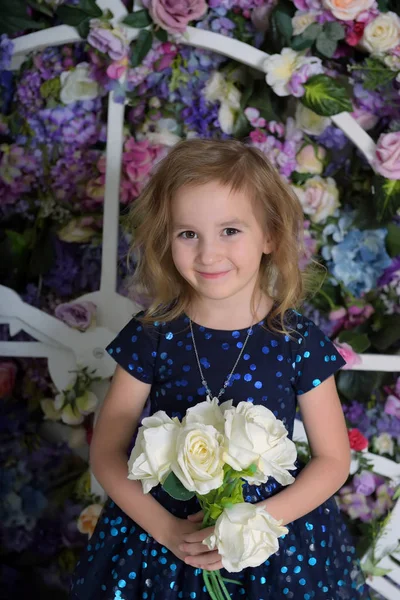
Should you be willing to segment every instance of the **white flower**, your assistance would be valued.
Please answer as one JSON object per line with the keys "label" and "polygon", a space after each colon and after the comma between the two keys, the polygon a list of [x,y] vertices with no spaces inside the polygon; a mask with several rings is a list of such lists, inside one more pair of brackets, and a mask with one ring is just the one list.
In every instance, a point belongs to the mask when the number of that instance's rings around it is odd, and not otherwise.
{"label": "white flower", "polygon": [[139,136],[139,139],[146,139],[153,144],[159,144],[171,147],[177,143],[181,140],[180,136],[175,133],[177,130],[177,123],[175,119],[169,118],[162,118],[157,120],[157,121],[154,125],[153,121],[151,124],[154,128],[155,125],[155,131],[147,131],[141,136]]}
{"label": "white flower", "polygon": [[171,466],[172,470],[187,490],[195,492],[201,495],[205,495],[210,491],[218,488],[222,485],[224,476],[222,454],[223,435],[216,430],[212,425],[206,425],[199,423],[189,423],[182,427],[179,432],[176,441],[177,457]]}
{"label": "white flower", "polygon": [[45,398],[40,400],[40,404],[45,416],[46,421],[47,420],[57,421],[61,420],[61,411],[55,407],[55,403],[53,399],[49,398]]}
{"label": "white flower", "polygon": [[96,98],[99,94],[99,87],[97,82],[90,77],[89,72],[89,63],[82,62],[75,67],[77,68],[61,73],[60,79],[61,85],[60,99],[65,105],[80,100],[88,100]]}
{"label": "white flower", "polygon": [[374,450],[380,454],[388,454],[392,456],[394,453],[394,443],[392,437],[387,433],[383,433],[378,436],[374,438],[373,444]]}
{"label": "white flower", "polygon": [[204,88],[203,92],[206,100],[210,102],[220,101],[220,106],[218,116],[220,126],[223,132],[228,134],[232,133],[235,119],[240,106],[241,93],[231,81],[227,81],[222,73],[216,71],[212,74]]}
{"label": "white flower", "polygon": [[222,434],[224,431],[224,426],[225,422],[223,412],[223,407],[231,406],[232,401],[228,401],[220,405],[218,399],[216,398],[211,399],[207,397],[207,400],[199,403],[188,409],[185,416],[182,421],[182,425],[191,424],[196,424],[211,425]]}
{"label": "white flower", "polygon": [[238,471],[245,470],[253,464],[258,468],[253,476],[246,476],[245,479],[250,483],[258,485],[267,481],[271,476],[284,486],[295,481],[288,471],[294,469],[297,454],[295,445],[287,436],[288,432],[282,422],[275,417],[272,411],[261,405],[256,405],[246,402],[240,402],[237,407],[230,408],[224,411],[225,423],[224,461],[234,469]]}
{"label": "white flower", "polygon": [[202,542],[211,550],[217,548],[222,560],[223,567],[229,572],[239,572],[248,567],[257,567],[263,563],[279,549],[279,537],[288,533],[288,529],[270,515],[263,507],[247,503],[240,503],[225,509],[217,520],[213,534]]}
{"label": "white flower", "polygon": [[80,532],[88,534],[89,540],[91,536],[92,536],[103,508],[103,505],[99,504],[92,504],[87,507],[81,512],[77,521],[77,527]]}
{"label": "white flower", "polygon": [[304,146],[300,152],[296,155],[296,159],[298,164],[297,171],[303,173],[320,174],[323,169],[323,161],[326,155],[326,151],[323,147],[319,146],[315,147],[309,143],[308,145]]}
{"label": "white flower", "polygon": [[172,419],[163,411],[158,411],[153,415],[143,419],[142,425],[139,429],[135,445],[131,453],[128,463],[128,479],[142,481],[143,490],[145,494],[160,483],[163,483],[171,471],[171,464],[176,458],[176,448],[175,439],[180,428],[180,424],[177,418]]}
{"label": "white flower", "polygon": [[325,179],[319,176],[315,176],[307,180],[303,186],[292,186],[302,205],[304,213],[308,215],[313,223],[320,223],[325,221],[329,215],[330,217],[340,205],[339,198],[339,192],[334,179],[329,177]]}
{"label": "white flower", "polygon": [[[383,59],[384,64],[390,69],[394,71],[400,71],[400,56],[397,56],[393,54],[389,55],[386,55]],[[397,79],[399,81],[398,76]]]}
{"label": "white flower", "polygon": [[323,5],[330,10],[337,19],[346,21],[349,20],[353,20],[361,13],[368,10],[374,4],[375,0],[323,0]]}
{"label": "white flower", "polygon": [[292,19],[293,33],[294,36],[298,35],[304,32],[310,24],[316,22],[316,18],[321,12],[313,10],[305,11],[298,10]]}
{"label": "white flower", "polygon": [[283,48],[280,54],[271,55],[266,58],[263,66],[266,72],[266,80],[268,85],[272,87],[275,93],[279,96],[286,96],[291,94],[288,84],[295,72],[305,65],[313,65],[316,72],[318,66],[321,73],[322,71],[322,64],[320,59],[312,56],[308,57],[304,56],[304,53],[300,53],[295,51],[290,48]]}
{"label": "white flower", "polygon": [[81,396],[76,398],[75,402],[78,409],[81,414],[86,415],[93,413],[95,411],[98,404],[98,399],[96,395],[92,392],[87,389]]}
{"label": "white flower", "polygon": [[365,27],[360,45],[374,55],[382,54],[396,47],[400,42],[400,19],[398,15],[393,12],[387,12],[379,15]]}
{"label": "white flower", "polygon": [[320,135],[330,124],[332,120],[328,117],[323,117],[312,111],[299,102],[298,103],[296,109],[295,117],[296,125],[300,129],[305,133],[312,135]]}

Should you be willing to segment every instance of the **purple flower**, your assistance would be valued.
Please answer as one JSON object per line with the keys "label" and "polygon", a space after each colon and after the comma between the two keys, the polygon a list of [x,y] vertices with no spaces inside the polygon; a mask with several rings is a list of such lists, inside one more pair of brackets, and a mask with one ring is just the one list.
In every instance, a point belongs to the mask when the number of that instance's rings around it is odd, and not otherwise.
{"label": "purple flower", "polygon": [[108,54],[113,61],[119,61],[127,55],[128,49],[127,41],[120,32],[110,28],[104,23],[96,19],[91,21],[91,29],[87,39],[88,43],[101,52]]}
{"label": "purple flower", "polygon": [[372,472],[367,471],[363,471],[359,474],[354,476],[353,483],[355,490],[356,494],[362,494],[365,496],[369,496],[375,491],[376,487],[376,483],[375,478]]}
{"label": "purple flower", "polygon": [[400,281],[400,254],[392,259],[391,263],[385,270],[381,276],[378,281],[378,286],[384,286],[390,284],[395,281],[398,282]]}
{"label": "purple flower", "polygon": [[10,40],[6,34],[2,34],[0,37],[0,71],[4,70],[8,70],[10,66],[12,56],[14,43]]}
{"label": "purple flower", "polygon": [[303,96],[305,92],[304,85],[308,80],[311,76],[323,73],[323,68],[320,61],[315,63],[307,63],[303,65],[298,69],[294,72],[288,84],[288,89],[293,96],[298,97]]}
{"label": "purple flower", "polygon": [[86,331],[93,323],[95,319],[97,307],[93,302],[87,301],[80,302],[74,302],[61,304],[56,307],[55,316],[72,328],[77,329],[80,331]]}
{"label": "purple flower", "polygon": [[384,408],[384,412],[388,415],[391,415],[395,417],[400,420],[400,398],[397,397],[391,394],[387,397]]}

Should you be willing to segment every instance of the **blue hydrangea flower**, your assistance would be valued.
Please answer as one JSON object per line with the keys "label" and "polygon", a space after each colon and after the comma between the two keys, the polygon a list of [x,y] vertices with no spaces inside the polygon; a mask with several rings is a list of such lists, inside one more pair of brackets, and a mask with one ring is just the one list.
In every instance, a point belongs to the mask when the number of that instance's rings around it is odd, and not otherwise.
{"label": "blue hydrangea flower", "polygon": [[387,232],[383,227],[382,229],[361,231],[357,229],[350,231],[339,244],[332,248],[331,253],[332,260],[329,266],[331,272],[337,280],[343,283],[354,296],[359,297],[374,288],[384,269],[388,267],[391,261],[385,249],[385,239]]}
{"label": "blue hydrangea flower", "polygon": [[11,41],[5,33],[0,36],[0,71],[9,69],[11,61],[13,49],[13,44],[12,39]]}

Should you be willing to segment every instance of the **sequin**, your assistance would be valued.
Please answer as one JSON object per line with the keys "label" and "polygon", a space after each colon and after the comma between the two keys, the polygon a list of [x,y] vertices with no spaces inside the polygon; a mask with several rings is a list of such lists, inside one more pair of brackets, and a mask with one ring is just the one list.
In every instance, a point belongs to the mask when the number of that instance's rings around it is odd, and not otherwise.
{"label": "sequin", "polygon": [[[227,584],[232,600],[276,600],[280,598],[299,600],[368,600],[368,594],[352,541],[332,498],[304,517],[288,525],[288,533],[279,539],[279,551],[257,568],[248,568],[231,578],[240,580],[241,585]],[[90,541],[85,545],[73,576],[71,600],[199,600],[207,597],[201,570],[184,564],[136,524],[112,501],[108,500]],[[285,424],[291,439],[296,413],[296,395],[307,392],[318,385],[345,364],[333,345],[313,323],[297,313],[292,326],[302,333],[290,338],[256,326],[237,365],[224,398],[264,405]],[[151,382],[150,414],[163,410],[171,417],[182,418],[188,408],[204,400],[205,395],[188,329],[188,320],[184,317],[166,324],[156,324],[157,335],[152,335],[134,319],[120,333],[107,350],[123,368],[145,383]],[[207,382],[212,392],[217,394],[233,367],[246,337],[246,330],[223,331],[212,330],[193,324],[202,369],[207,370]],[[187,502],[176,501],[157,486],[150,492],[169,512],[182,519],[200,510],[195,498]],[[265,500],[283,488],[278,482],[270,478],[267,483],[259,486],[244,485],[244,501],[255,503]],[[302,468],[300,464],[293,473],[295,478]]]}

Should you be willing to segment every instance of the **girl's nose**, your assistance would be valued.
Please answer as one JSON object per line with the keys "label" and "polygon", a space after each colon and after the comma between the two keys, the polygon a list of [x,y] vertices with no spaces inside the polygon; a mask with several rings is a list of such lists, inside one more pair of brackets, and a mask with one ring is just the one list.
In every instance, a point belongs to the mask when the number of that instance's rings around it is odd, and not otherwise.
{"label": "girl's nose", "polygon": [[211,265],[217,262],[221,259],[221,252],[218,244],[214,241],[203,241],[199,246],[199,250],[197,260],[199,264],[207,265]]}

